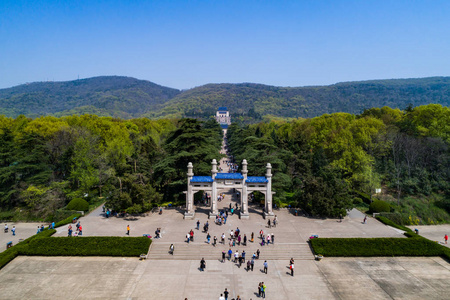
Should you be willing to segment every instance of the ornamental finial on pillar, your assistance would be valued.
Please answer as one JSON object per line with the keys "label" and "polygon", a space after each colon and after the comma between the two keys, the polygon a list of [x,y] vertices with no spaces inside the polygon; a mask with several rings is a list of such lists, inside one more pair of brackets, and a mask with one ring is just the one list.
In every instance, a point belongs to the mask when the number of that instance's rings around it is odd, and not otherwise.
{"label": "ornamental finial on pillar", "polygon": [[188,169],[188,171],[187,176],[190,177],[194,176],[193,169],[193,164],[190,162],[189,162],[187,167]]}
{"label": "ornamental finial on pillar", "polygon": [[272,177],[272,173],[271,172],[272,167],[270,163],[267,163],[266,168],[266,177]]}
{"label": "ornamental finial on pillar", "polygon": [[218,173],[217,168],[217,163],[216,159],[213,159],[211,165],[212,165],[212,169],[211,171],[213,180],[215,177],[216,173]]}

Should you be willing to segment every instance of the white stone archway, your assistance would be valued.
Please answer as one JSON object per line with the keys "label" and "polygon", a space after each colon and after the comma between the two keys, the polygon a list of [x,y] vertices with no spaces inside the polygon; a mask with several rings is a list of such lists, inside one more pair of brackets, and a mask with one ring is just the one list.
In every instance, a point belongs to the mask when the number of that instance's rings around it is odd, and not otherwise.
{"label": "white stone archway", "polygon": [[242,173],[219,173],[217,170],[217,162],[214,158],[212,162],[211,176],[195,176],[193,172],[193,166],[191,162],[188,163],[188,171],[187,175],[188,179],[186,195],[186,206],[185,219],[192,219],[195,217],[194,194],[201,190],[210,192],[211,196],[211,205],[210,212],[213,216],[218,214],[217,199],[217,190],[233,188],[241,192],[241,206],[240,217],[249,219],[248,204],[248,195],[254,191],[261,191],[265,196],[265,204],[264,213],[269,216],[273,216],[272,205],[272,168],[270,163],[267,164],[265,176],[248,176],[247,161],[244,159],[242,163]]}

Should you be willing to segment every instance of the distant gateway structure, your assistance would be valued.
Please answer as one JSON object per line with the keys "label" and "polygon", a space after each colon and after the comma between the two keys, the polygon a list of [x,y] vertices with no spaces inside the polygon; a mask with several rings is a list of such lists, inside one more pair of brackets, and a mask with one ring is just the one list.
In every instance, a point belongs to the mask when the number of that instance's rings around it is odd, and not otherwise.
{"label": "distant gateway structure", "polygon": [[233,188],[241,192],[240,207],[240,218],[249,219],[248,204],[248,195],[254,191],[258,191],[265,195],[265,202],[264,215],[269,216],[274,215],[272,209],[272,195],[274,194],[271,189],[272,181],[271,164],[267,163],[265,176],[247,176],[248,171],[247,166],[247,161],[244,159],[242,163],[242,173],[219,173],[217,169],[217,161],[213,158],[212,163],[211,176],[194,176],[192,163],[188,162],[188,180],[186,196],[186,206],[185,219],[193,219],[195,215],[194,198],[194,194],[200,191],[208,191],[211,195],[211,203],[210,214],[217,215],[219,210],[217,203],[218,190],[223,189],[228,189]]}
{"label": "distant gateway structure", "polygon": [[228,127],[231,123],[231,118],[228,111],[227,107],[219,107],[218,111],[216,113],[216,120],[220,125],[223,129],[227,129]]}

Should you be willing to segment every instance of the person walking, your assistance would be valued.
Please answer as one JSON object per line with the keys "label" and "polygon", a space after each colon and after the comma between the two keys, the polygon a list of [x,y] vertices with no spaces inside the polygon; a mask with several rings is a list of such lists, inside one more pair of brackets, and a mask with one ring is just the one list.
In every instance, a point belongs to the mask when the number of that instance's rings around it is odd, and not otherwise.
{"label": "person walking", "polygon": [[247,244],[247,239],[246,234],[244,234],[243,241],[243,246],[246,246]]}
{"label": "person walking", "polygon": [[231,260],[232,252],[231,247],[228,251],[228,260],[230,261]]}
{"label": "person walking", "polygon": [[365,216],[363,220],[363,224],[366,224],[367,218],[367,216]]}
{"label": "person walking", "polygon": [[251,236],[250,242],[252,242],[253,244],[254,240],[254,231],[253,233],[252,231]]}
{"label": "person walking", "polygon": [[169,248],[169,254],[173,255],[174,253],[174,246],[172,243]]}
{"label": "person walking", "polygon": [[262,282],[260,282],[258,286],[258,297],[261,297],[262,295]]}
{"label": "person walking", "polygon": [[[127,233],[125,234],[129,235],[130,233],[130,227],[131,226],[127,225]],[[77,227],[78,230],[80,226],[78,222]]]}
{"label": "person walking", "polygon": [[188,232],[186,235],[186,241],[189,245],[190,239],[190,235]]}
{"label": "person walking", "polygon": [[290,267],[291,273],[292,278],[294,275],[294,263],[291,263]]}
{"label": "person walking", "polygon": [[256,259],[259,259],[260,255],[260,251],[261,250],[257,249],[256,254]]}
{"label": "person walking", "polygon": [[252,257],[251,264],[251,269],[252,273],[254,269],[254,263],[255,263],[253,258]]}
{"label": "person walking", "polygon": [[238,235],[237,240],[237,244],[240,245],[241,241],[241,237],[242,236]]}
{"label": "person walking", "polygon": [[220,294],[219,300],[225,300],[225,297],[224,299],[223,294]]}
{"label": "person walking", "polygon": [[272,232],[271,237],[271,241],[273,245],[274,243],[274,235]]}
{"label": "person walking", "polygon": [[216,235],[215,237],[214,235],[213,242],[213,246],[216,247],[217,239]]}
{"label": "person walking", "polygon": [[266,284],[265,286],[264,282],[262,282],[262,297],[265,298],[266,288]]}
{"label": "person walking", "polygon": [[224,233],[222,233],[221,238],[221,243],[224,244],[225,244],[225,237]]}
{"label": "person walking", "polygon": [[264,268],[264,273],[267,274],[268,268],[268,264],[266,260],[265,261],[263,264]]}
{"label": "person walking", "polygon": [[207,237],[207,243],[210,244],[210,241],[211,237],[209,233],[208,231],[207,235],[206,239]]}
{"label": "person walking", "polygon": [[234,254],[234,262],[237,263],[238,262],[239,254],[238,250],[236,250],[236,252]]}
{"label": "person walking", "polygon": [[203,257],[200,262],[200,270],[203,271],[204,271],[204,270],[206,267],[206,262]]}
{"label": "person walking", "polygon": [[228,293],[227,288],[225,288],[224,293],[223,292],[225,300],[228,300],[229,291]]}
{"label": "person walking", "polygon": [[12,231],[12,235],[15,236],[16,229],[14,225],[11,230]]}
{"label": "person walking", "polygon": [[226,262],[225,261],[225,257],[226,255],[225,251],[222,251],[222,263]]}
{"label": "person walking", "polygon": [[200,223],[199,219],[196,224],[197,226],[197,228],[195,229],[199,230]]}
{"label": "person walking", "polygon": [[194,233],[192,229],[191,228],[190,235],[190,241],[194,242]]}
{"label": "person walking", "polygon": [[271,240],[271,236],[269,233],[267,236],[267,245],[269,245]]}
{"label": "person walking", "polygon": [[272,220],[268,219],[268,228],[271,228],[271,221]]}
{"label": "person walking", "polygon": [[445,244],[447,244],[448,240],[448,236],[446,233],[444,237]]}

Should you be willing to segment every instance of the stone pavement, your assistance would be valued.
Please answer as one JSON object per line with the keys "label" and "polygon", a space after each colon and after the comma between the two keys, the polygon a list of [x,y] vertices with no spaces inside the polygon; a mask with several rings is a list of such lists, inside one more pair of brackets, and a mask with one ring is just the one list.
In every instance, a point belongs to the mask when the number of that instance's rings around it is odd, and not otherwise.
{"label": "stone pavement", "polygon": [[450,294],[450,265],[440,258],[426,258],[422,257],[410,258],[325,258],[319,262],[311,260],[295,261],[295,276],[291,277],[288,272],[288,261],[269,261],[268,275],[262,272],[262,261],[258,261],[253,272],[240,268],[229,262],[223,263],[216,260],[207,260],[204,273],[199,270],[199,262],[190,260],[152,260],[140,261],[136,258],[86,257],[18,257],[0,271],[0,299],[165,299],[187,299],[192,300],[217,299],[226,287],[230,292],[229,300],[238,295],[243,299],[257,299],[257,284],[262,281],[267,285],[266,299],[356,299],[448,299]]}
{"label": "stone pavement", "polygon": [[445,224],[441,225],[418,225],[406,226],[413,230],[418,229],[420,235],[430,240],[439,242],[442,246],[450,247],[450,242],[449,240],[447,244],[444,244],[444,237],[446,233],[449,237],[450,235],[450,224]]}
{"label": "stone pavement", "polygon": [[[5,223],[0,223],[0,229],[1,227],[0,236],[0,252],[6,251],[6,244],[12,240],[14,246],[19,242],[19,239],[26,239],[32,235],[36,234],[38,225],[39,227],[43,223],[23,223],[7,222],[9,229],[9,233],[4,233],[4,227]],[[14,225],[16,228],[16,235],[13,237],[11,229]],[[43,225],[48,226],[48,222]]]}

